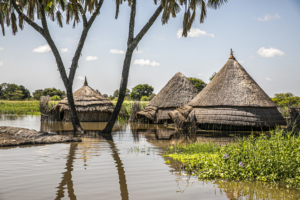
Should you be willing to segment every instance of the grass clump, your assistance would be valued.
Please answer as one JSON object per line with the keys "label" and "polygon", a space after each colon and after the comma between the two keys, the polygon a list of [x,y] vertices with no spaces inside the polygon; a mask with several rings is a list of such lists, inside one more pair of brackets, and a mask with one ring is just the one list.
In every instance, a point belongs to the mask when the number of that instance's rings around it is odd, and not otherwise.
{"label": "grass clump", "polygon": [[197,142],[194,146],[180,147],[184,150],[175,150],[172,154],[168,154],[167,156],[185,164],[185,168],[192,173],[196,175],[201,179],[215,179],[220,178],[224,179],[247,180],[255,180],[276,183],[274,184],[283,183],[287,187],[293,187],[300,188],[300,137],[287,132],[287,134],[282,131],[276,130],[277,131],[272,131],[270,135],[262,135],[258,137],[250,136],[251,137],[241,139],[234,143],[223,146],[219,150],[211,145],[206,146]]}

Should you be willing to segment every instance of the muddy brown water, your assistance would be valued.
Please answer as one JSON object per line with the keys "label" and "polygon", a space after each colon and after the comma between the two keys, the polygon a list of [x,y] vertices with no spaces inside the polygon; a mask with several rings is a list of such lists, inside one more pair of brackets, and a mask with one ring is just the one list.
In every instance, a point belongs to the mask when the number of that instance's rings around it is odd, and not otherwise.
{"label": "muddy brown water", "polygon": [[[285,199],[289,200],[300,199],[300,191],[278,187],[274,187],[268,184],[253,182],[219,181],[200,181],[195,177],[187,177],[183,171],[178,171],[174,166],[167,164],[161,152],[162,147],[182,142],[180,139],[172,139],[172,130],[160,125],[136,124],[138,123],[120,125],[116,126],[111,136],[99,136],[96,132],[104,127],[106,123],[82,123],[84,129],[88,130],[87,136],[83,137],[83,143],[73,143],[12,147],[0,148],[0,200],[29,199],[27,200],[69,199],[73,200],[78,199],[120,199],[124,200],[129,199],[206,199],[267,199],[278,200]],[[59,122],[49,123],[41,123],[39,116],[5,116],[0,116],[0,126],[14,126],[64,134],[71,134],[72,124]],[[204,133],[197,140],[208,141],[227,142],[231,140],[224,137],[212,137],[213,133]]]}

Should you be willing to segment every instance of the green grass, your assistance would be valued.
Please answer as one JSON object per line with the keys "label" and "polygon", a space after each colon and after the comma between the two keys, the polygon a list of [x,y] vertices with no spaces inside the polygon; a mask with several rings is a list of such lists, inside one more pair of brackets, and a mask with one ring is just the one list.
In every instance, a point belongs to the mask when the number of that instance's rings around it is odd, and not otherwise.
{"label": "green grass", "polygon": [[0,114],[40,114],[39,107],[39,101],[0,101]]}
{"label": "green grass", "polygon": [[[39,105],[39,101],[7,101],[3,100],[2,102],[0,99],[0,114],[31,114],[38,115],[40,114]],[[124,101],[123,104],[130,114],[131,109],[131,105],[135,102],[133,101]],[[148,102],[143,102],[141,101],[142,106],[145,107]],[[58,101],[52,101],[49,103],[54,104],[58,103],[56,102]],[[116,102],[112,102],[115,106],[116,104]]]}
{"label": "green grass", "polygon": [[272,132],[269,136],[263,135],[256,137],[252,136],[238,140],[237,142],[221,147],[212,143],[198,143],[188,146],[181,146],[169,147],[169,154],[166,156],[185,164],[185,168],[191,173],[198,176],[199,179],[220,179],[247,180],[253,180],[273,183],[278,184],[282,183],[287,187],[291,187],[300,188],[300,137],[289,134],[286,134],[282,131],[277,130]]}

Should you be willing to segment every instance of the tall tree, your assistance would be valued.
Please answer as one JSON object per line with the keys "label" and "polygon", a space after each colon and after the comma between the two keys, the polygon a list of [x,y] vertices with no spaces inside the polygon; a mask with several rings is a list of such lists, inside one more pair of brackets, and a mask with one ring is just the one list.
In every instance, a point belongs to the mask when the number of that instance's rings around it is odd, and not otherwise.
{"label": "tall tree", "polygon": [[199,92],[202,91],[207,84],[202,80],[194,77],[189,77],[188,79],[191,81],[194,86]]}
{"label": "tall tree", "polygon": [[[119,92],[119,97],[115,108],[107,124],[102,133],[111,133],[112,129],[120,111],[122,104],[124,100],[128,81],[130,66],[133,52],[143,37],[148,31],[161,13],[163,12],[162,17],[162,23],[163,25],[167,23],[171,15],[175,18],[177,13],[181,10],[179,6],[183,6],[185,11],[183,19],[183,27],[182,36],[187,37],[188,32],[191,28],[196,16],[196,8],[199,7],[200,9],[200,23],[203,23],[206,16],[206,11],[207,7],[215,9],[219,8],[223,3],[227,2],[227,0],[161,0],[156,10],[148,21],[136,36],[134,37],[135,22],[136,12],[136,6],[137,0],[127,0],[128,4],[131,8],[130,16],[129,29],[127,44],[127,48],[124,61]],[[118,17],[119,10],[119,6],[124,0],[116,0],[116,20]],[[154,0],[155,5],[157,5],[158,0]]]}
{"label": "tall tree", "polygon": [[135,100],[139,100],[144,96],[148,97],[153,93],[154,89],[153,87],[147,84],[140,84],[136,86],[135,86],[132,90],[131,98]]}
{"label": "tall tree", "polygon": [[[95,19],[100,13],[100,9],[102,6],[104,0],[83,0],[79,1],[73,0],[34,0],[30,1],[24,0],[0,0],[0,23],[3,35],[5,35],[4,22],[9,27],[11,24],[13,36],[18,31],[17,20],[20,29],[22,30],[24,26],[24,21],[37,31],[48,43],[56,60],[57,66],[66,89],[70,110],[71,120],[75,131],[83,131],[78,118],[75,107],[72,88],[76,70],[78,67],[78,62],[86,39],[89,31]],[[68,76],[65,67],[59,52],[53,40],[48,27],[47,17],[52,21],[57,21],[59,27],[63,27],[62,18],[62,13],[66,11],[66,23],[68,24],[73,21],[73,28],[80,22],[80,17],[83,22],[83,28],[72,62]],[[42,26],[38,25],[35,21],[35,15],[41,22]],[[86,12],[90,12],[92,17],[88,20],[86,16]],[[27,14],[23,13],[27,10]]]}

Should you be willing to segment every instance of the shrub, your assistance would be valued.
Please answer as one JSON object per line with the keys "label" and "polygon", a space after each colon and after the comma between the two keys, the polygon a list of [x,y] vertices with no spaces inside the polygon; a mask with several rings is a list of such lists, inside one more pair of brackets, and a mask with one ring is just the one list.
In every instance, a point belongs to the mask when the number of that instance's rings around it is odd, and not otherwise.
{"label": "shrub", "polygon": [[295,135],[292,136],[291,133],[286,133],[277,130],[272,132],[269,136],[263,134],[257,138],[252,135],[248,138],[244,138],[230,145],[226,145],[219,150],[212,145],[204,146],[199,143],[187,148],[177,148],[174,154],[169,154],[168,156],[185,164],[186,169],[197,176],[201,179],[214,179],[219,178],[241,180],[255,180],[276,183],[283,183],[288,187],[295,187],[300,188],[300,137]]}
{"label": "shrub", "polygon": [[53,96],[49,99],[52,101],[60,101],[61,99],[61,97],[57,95]]}
{"label": "shrub", "polygon": [[149,101],[149,98],[147,96],[143,96],[141,99],[141,101]]}

